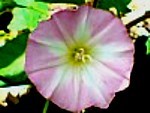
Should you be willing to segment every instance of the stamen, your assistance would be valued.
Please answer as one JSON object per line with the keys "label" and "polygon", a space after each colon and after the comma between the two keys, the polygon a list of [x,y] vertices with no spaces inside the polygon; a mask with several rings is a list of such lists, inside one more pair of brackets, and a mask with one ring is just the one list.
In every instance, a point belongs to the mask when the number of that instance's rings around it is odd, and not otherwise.
{"label": "stamen", "polygon": [[90,60],[91,60],[91,56],[85,53],[85,52],[84,48],[80,48],[75,51],[75,56],[74,54],[75,61],[79,62],[83,62],[84,63]]}
{"label": "stamen", "polygon": [[82,62],[86,63],[85,62],[87,61],[91,61],[91,56],[87,54],[85,54],[82,58]]}

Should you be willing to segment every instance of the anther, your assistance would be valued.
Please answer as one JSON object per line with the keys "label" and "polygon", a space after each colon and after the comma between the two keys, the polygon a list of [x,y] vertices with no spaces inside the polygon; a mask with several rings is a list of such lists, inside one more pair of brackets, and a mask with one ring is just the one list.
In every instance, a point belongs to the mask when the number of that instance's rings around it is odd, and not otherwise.
{"label": "anther", "polygon": [[79,48],[79,49],[75,51],[75,57],[74,55],[75,61],[86,63],[84,62],[86,62],[90,60],[91,60],[91,59],[90,55],[86,54],[84,49],[83,48]]}

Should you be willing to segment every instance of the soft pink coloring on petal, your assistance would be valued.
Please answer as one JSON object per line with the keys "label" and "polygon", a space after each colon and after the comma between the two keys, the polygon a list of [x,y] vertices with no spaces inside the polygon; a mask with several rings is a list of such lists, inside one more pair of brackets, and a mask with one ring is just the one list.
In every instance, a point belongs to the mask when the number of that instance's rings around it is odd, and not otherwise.
{"label": "soft pink coloring on petal", "polygon": [[[67,10],[61,11],[53,15],[52,19],[45,21],[41,22],[38,27],[30,36],[27,47],[26,58],[26,64],[25,69],[30,79],[37,89],[46,99],[50,100],[62,108],[75,112],[79,112],[83,109],[93,106],[103,108],[107,108],[112,100],[115,96],[115,93],[128,87],[130,79],[130,74],[132,69],[133,63],[134,46],[131,40],[128,36],[127,32],[124,26],[120,20],[107,11],[95,9],[87,6],[82,6],[76,11],[71,11]],[[67,54],[71,47],[77,44],[78,50],[79,49],[85,46],[90,46],[87,48],[92,48],[92,52],[89,54],[91,58],[90,63],[79,66],[74,66],[70,65]]]}

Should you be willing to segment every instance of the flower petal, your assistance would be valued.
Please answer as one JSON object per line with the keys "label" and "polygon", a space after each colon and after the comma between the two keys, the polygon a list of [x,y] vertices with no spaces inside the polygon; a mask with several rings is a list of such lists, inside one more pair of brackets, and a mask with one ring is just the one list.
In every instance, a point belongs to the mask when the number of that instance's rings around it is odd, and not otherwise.
{"label": "flower petal", "polygon": [[109,25],[105,27],[102,31],[98,31],[100,32],[96,34],[95,35],[90,41],[91,44],[96,45],[100,45],[102,47],[107,47],[104,51],[107,49],[111,50],[110,49],[112,50],[110,51],[115,51],[116,49],[119,50],[117,49],[122,49],[122,47],[124,52],[124,49],[129,48],[129,49],[133,49],[133,45],[130,38],[129,37],[127,31],[120,20],[118,18],[114,18],[109,24]]}
{"label": "flower petal", "polygon": [[[97,46],[97,49],[96,50],[97,52],[95,53],[94,58],[97,62],[99,62],[99,64],[102,64],[109,69],[112,70],[112,72],[116,72],[121,77],[121,76],[126,79],[129,80],[130,79],[130,74],[132,70],[133,64],[134,63],[134,58],[133,59],[134,49],[133,48],[134,48],[133,45],[131,45],[130,43],[128,43],[128,46],[124,46],[124,47],[122,46],[123,44],[119,46],[116,46],[116,48],[118,47],[118,49],[115,49],[115,47],[111,47],[111,44],[110,44],[110,48],[109,48],[109,46],[105,48],[105,46],[104,47],[100,46],[99,47]],[[122,86],[120,85],[120,88],[119,87],[117,91],[119,91],[125,89],[130,84],[126,82],[126,80],[122,83],[123,84]],[[114,48],[114,49],[111,50],[110,48]],[[108,48],[107,50],[106,48]],[[104,68],[102,68],[103,70]],[[103,73],[103,72],[100,72]],[[122,46],[122,47],[121,47]]]}
{"label": "flower petal", "polygon": [[115,16],[114,16],[110,13],[106,11],[102,10],[95,9],[93,8],[89,8],[86,24],[91,34],[91,37],[93,37],[98,34],[102,32],[100,31],[102,31],[107,27],[110,25],[114,18],[115,19],[116,19]]}
{"label": "flower petal", "polygon": [[[121,77],[117,74],[108,69],[104,65],[104,71],[103,69],[103,65],[99,64],[99,62],[97,62],[96,65],[89,66],[80,68],[72,69],[74,68],[67,68],[68,70],[64,72],[63,77],[60,82],[55,89],[51,97],[49,97],[54,103],[63,108],[68,110],[76,112],[81,111],[81,110],[94,105],[95,106],[102,108],[107,108],[112,99],[114,98],[116,89],[117,89],[125,78]],[[101,73],[102,70],[104,74],[105,72],[104,77]]]}
{"label": "flower petal", "polygon": [[64,42],[66,41],[66,36],[64,36],[60,30],[60,29],[57,25],[57,24],[54,19],[53,20],[52,18],[50,23],[49,20],[45,21],[42,21],[34,32],[30,35],[30,39],[34,40],[35,41],[46,45],[50,45],[57,42],[62,43],[60,44],[64,46],[64,47],[66,46]]}
{"label": "flower petal", "polygon": [[[109,104],[114,97],[115,96],[115,92],[114,91],[113,92],[111,88],[106,86],[105,82],[102,80],[105,80],[103,76],[101,75],[101,71],[99,70],[97,70],[97,66],[99,67],[99,65],[93,66],[95,65],[91,65],[89,66],[88,66],[82,70],[82,82],[80,87],[82,88],[79,95],[80,95],[79,103],[79,107],[80,109],[82,108],[86,108],[92,106],[97,106],[101,108],[106,108],[110,105]],[[102,68],[101,70],[103,70]]]}
{"label": "flower petal", "polygon": [[29,75],[29,79],[33,82],[36,87],[37,90],[46,98],[50,98],[53,92],[57,86],[58,85],[61,83],[61,79],[63,78],[64,68],[63,66],[57,66],[59,67],[54,67],[42,69],[34,72],[29,73],[30,77]]}
{"label": "flower petal", "polygon": [[[78,98],[80,90],[80,75],[78,73],[80,72],[76,69],[70,68],[71,67],[67,67],[64,69],[64,73],[60,76],[62,76],[62,78],[59,84],[55,89],[51,97],[49,97],[49,99],[62,108],[72,111],[76,112],[77,110],[78,112],[78,102],[79,98]],[[81,108],[80,110],[82,110]]]}
{"label": "flower petal", "polygon": [[[61,11],[53,15],[52,19],[44,22],[40,23],[38,28],[31,34],[28,42],[26,60],[26,71],[30,79],[36,87],[39,92],[46,98],[54,102],[54,103],[62,108],[75,112],[78,112],[88,107],[92,106],[96,106],[102,108],[107,108],[114,97],[115,93],[126,88],[129,84],[130,75],[131,69],[133,65],[133,59],[134,49],[133,44],[128,36],[125,28],[119,19],[107,12],[102,10],[97,10],[93,8],[85,6],[81,6],[77,11]],[[71,49],[69,48],[75,48],[76,46],[81,48],[85,46],[86,50],[91,49],[86,55],[90,55],[91,58],[89,63],[75,66],[69,63],[68,62],[67,58],[71,58],[67,56]],[[74,54],[74,49],[70,52]]]}
{"label": "flower petal", "polygon": [[100,62],[96,61],[93,63],[92,64],[94,65],[90,65],[85,68],[80,69],[82,70],[80,76],[81,76],[80,89],[78,100],[79,100],[78,104],[78,108],[79,110],[82,109],[92,106],[94,106],[102,108],[108,108],[109,105],[112,100],[115,96],[115,93],[120,90],[120,86],[121,88],[121,90],[125,88],[129,85],[129,81],[130,81],[128,77],[127,77],[121,73],[123,75],[120,75],[120,73],[115,71],[104,65]]}
{"label": "flower petal", "polygon": [[52,67],[60,65],[66,62],[64,55],[65,57],[65,49],[61,48],[60,49],[61,45],[62,44],[57,45],[59,46],[55,48],[56,47],[51,47],[50,45],[50,47],[41,43],[34,41],[36,40],[29,39],[26,53],[26,61],[25,66],[26,64],[25,69],[29,75],[31,71],[32,72],[37,71],[39,70]]}
{"label": "flower petal", "polygon": [[[54,20],[65,37],[67,37],[67,40],[70,40],[71,37],[72,41],[76,41],[80,40],[80,41],[85,38],[88,38],[86,37],[85,36],[85,30],[88,30],[87,26],[86,23],[87,25],[87,20],[89,11],[89,7],[84,6],[82,7],[83,6],[79,7],[78,11],[71,11],[65,10],[67,11],[57,13],[53,15],[53,20]],[[87,31],[86,35],[88,33]]]}
{"label": "flower petal", "polygon": [[[119,45],[115,47],[113,44],[110,44],[110,47],[106,45],[102,46],[97,46],[95,50],[95,52],[93,56],[93,60],[94,58],[98,63],[99,61],[99,65],[101,64],[108,68],[109,69],[113,72],[114,72],[119,76],[125,79],[120,86],[116,92],[124,89],[129,85],[130,73],[131,73],[134,61],[133,56],[134,52],[134,48],[132,44],[133,43],[128,43],[128,46],[123,46],[123,44],[121,43],[122,45],[119,46]],[[102,74],[107,72],[107,71],[105,72],[101,71]],[[102,69],[105,70],[104,66]],[[125,43],[127,44],[127,40]],[[111,49],[112,47],[112,51]]]}

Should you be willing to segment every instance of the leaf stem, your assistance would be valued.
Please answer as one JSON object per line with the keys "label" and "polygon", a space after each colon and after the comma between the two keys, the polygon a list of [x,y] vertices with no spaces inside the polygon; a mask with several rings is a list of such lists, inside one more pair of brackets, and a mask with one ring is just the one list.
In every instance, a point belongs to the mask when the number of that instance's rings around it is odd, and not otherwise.
{"label": "leaf stem", "polygon": [[93,7],[97,8],[96,7],[98,2],[98,0],[94,0]]}
{"label": "leaf stem", "polygon": [[47,111],[49,106],[49,102],[50,101],[46,100],[43,110],[43,113],[47,113]]}

